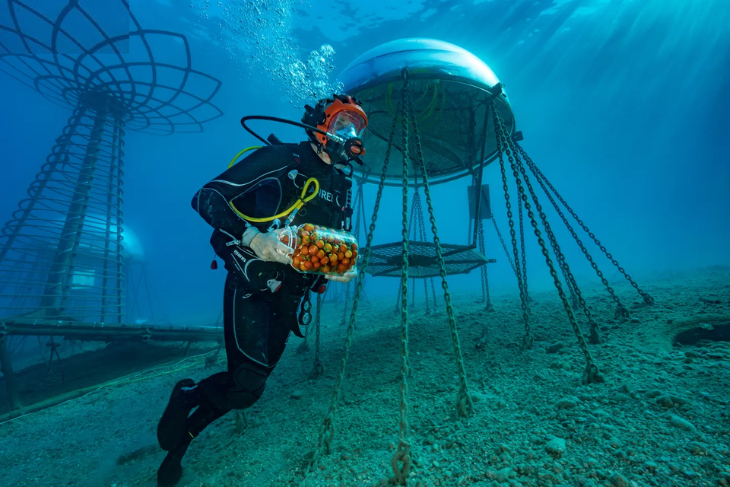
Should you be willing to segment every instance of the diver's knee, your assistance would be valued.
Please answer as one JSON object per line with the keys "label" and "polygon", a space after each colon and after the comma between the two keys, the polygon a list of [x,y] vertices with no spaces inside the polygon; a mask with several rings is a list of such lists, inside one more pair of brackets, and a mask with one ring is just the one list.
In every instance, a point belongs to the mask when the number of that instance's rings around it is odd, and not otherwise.
{"label": "diver's knee", "polygon": [[234,409],[245,409],[253,405],[262,395],[265,389],[266,383],[269,373],[267,369],[257,364],[246,362],[238,367],[232,374],[233,386],[230,392],[229,399],[230,407]]}

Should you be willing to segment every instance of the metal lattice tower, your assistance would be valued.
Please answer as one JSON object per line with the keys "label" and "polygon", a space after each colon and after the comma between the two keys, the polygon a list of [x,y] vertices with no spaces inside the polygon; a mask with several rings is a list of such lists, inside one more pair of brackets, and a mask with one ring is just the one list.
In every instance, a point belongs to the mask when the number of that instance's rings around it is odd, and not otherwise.
{"label": "metal lattice tower", "polygon": [[[202,124],[223,114],[210,102],[220,88],[220,81],[192,69],[190,48],[184,35],[164,31],[142,29],[130,10],[127,1],[91,2],[71,0],[51,15],[42,14],[34,6],[20,0],[7,0],[8,11],[0,16],[0,69],[55,103],[73,109],[69,120],[19,206],[0,233],[0,318],[15,317],[121,323],[124,317],[125,269],[124,265],[123,168],[125,132],[131,130],[161,135],[202,131]],[[110,13],[116,8],[128,17],[121,17]]]}

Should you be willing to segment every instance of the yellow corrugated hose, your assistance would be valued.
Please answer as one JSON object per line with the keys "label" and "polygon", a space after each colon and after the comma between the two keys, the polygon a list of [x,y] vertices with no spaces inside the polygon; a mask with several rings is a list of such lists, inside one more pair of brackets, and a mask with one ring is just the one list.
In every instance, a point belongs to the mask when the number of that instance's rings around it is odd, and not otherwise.
{"label": "yellow corrugated hose", "polygon": [[[285,217],[291,213],[297,211],[306,203],[317,197],[320,188],[318,180],[315,178],[309,178],[304,185],[300,196],[297,201],[289,208],[283,212],[271,217],[261,218],[257,218],[251,217],[242,213],[234,206],[232,202],[228,204],[238,216],[248,221],[255,222],[268,222],[276,219]],[[229,164],[228,168],[231,168],[239,157],[247,151],[258,149],[263,146],[252,146],[244,149],[236,154]],[[315,186],[315,191],[307,197],[306,195],[307,191],[313,183]]]}

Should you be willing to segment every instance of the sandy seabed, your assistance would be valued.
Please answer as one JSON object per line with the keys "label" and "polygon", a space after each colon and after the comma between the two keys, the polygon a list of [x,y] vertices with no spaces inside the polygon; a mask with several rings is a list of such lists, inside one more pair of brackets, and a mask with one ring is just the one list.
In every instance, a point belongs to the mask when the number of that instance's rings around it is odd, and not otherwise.
{"label": "sandy seabed", "polygon": [[[618,295],[631,312],[630,319],[614,319],[615,305],[606,290],[592,285],[582,291],[602,334],[603,343],[587,347],[606,382],[581,386],[586,360],[556,292],[534,293],[530,321],[535,342],[530,351],[520,349],[525,327],[516,295],[493,295],[494,313],[486,313],[477,296],[454,295],[454,306],[474,414],[466,419],[457,419],[455,404],[459,385],[457,363],[445,308],[440,298],[438,316],[427,315],[423,305],[410,309],[408,408],[412,460],[408,486],[730,486],[730,342],[702,340],[693,345],[674,346],[676,335],[692,328],[719,336],[724,326],[730,327],[730,268],[717,267],[671,279],[657,279],[640,284],[657,302],[648,307],[628,283],[613,283]],[[335,420],[335,438],[331,450],[301,484],[301,473],[317,444],[318,433],[331,402],[333,386],[339,372],[346,328],[341,325],[342,308],[328,303],[323,309],[321,356],[325,374],[310,380],[314,355],[313,336],[307,353],[296,353],[301,340],[291,337],[286,353],[270,379],[264,397],[245,413],[245,424],[232,413],[219,420],[194,441],[184,461],[184,474],[179,486],[385,486],[393,476],[391,461],[398,443],[401,346],[400,316],[392,299],[362,304]],[[165,454],[156,444],[155,427],[175,382],[185,376],[198,380],[226,367],[222,355],[216,364],[206,367],[205,357],[194,357],[173,367],[173,373],[99,390],[79,399],[0,425],[0,485],[9,487],[112,486],[156,486],[156,471]],[[582,314],[576,312],[587,341],[588,326]],[[486,345],[476,348],[486,324]]]}

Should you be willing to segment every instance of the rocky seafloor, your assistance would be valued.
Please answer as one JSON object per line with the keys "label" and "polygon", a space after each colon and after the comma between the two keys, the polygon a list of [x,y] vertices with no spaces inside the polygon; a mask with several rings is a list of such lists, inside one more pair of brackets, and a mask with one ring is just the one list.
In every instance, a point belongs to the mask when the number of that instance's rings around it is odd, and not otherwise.
{"label": "rocky seafloor", "polygon": [[[412,461],[407,485],[423,487],[440,486],[730,486],[730,343],[726,326],[730,326],[730,270],[714,268],[672,279],[657,279],[640,284],[657,302],[648,307],[627,283],[613,285],[632,315],[629,319],[614,319],[615,305],[604,288],[589,285],[583,292],[605,341],[587,348],[606,381],[583,386],[580,382],[586,362],[556,291],[532,293],[531,324],[534,343],[530,351],[521,351],[524,328],[519,299],[514,295],[492,295],[495,313],[486,313],[477,296],[454,295],[454,305],[474,414],[466,419],[457,419],[455,404],[459,383],[453,343],[442,301],[437,316],[426,315],[424,307],[410,308],[408,415]],[[179,486],[387,486],[394,474],[390,463],[398,444],[401,336],[400,319],[392,299],[362,304],[334,422],[335,434],[332,449],[302,483],[300,474],[313,452],[339,370],[346,328],[341,325],[342,309],[334,305],[324,306],[321,354],[324,374],[312,380],[314,338],[307,353],[296,353],[300,340],[292,337],[286,353],[270,379],[264,397],[241,417],[232,413],[219,420],[194,441],[184,461],[184,474]],[[222,355],[211,367],[202,355],[165,369],[157,369],[124,384],[103,389],[76,400],[0,425],[0,486],[152,486],[163,453],[156,444],[155,427],[174,383],[182,377],[201,379],[226,367]],[[721,341],[702,339],[691,345],[672,345],[677,334],[690,329]],[[478,348],[485,322],[488,330],[484,347]],[[587,339],[587,325],[581,317],[580,325]]]}

